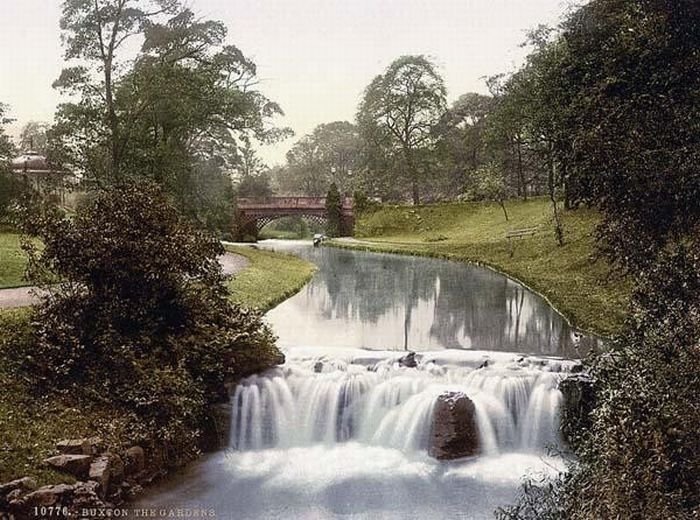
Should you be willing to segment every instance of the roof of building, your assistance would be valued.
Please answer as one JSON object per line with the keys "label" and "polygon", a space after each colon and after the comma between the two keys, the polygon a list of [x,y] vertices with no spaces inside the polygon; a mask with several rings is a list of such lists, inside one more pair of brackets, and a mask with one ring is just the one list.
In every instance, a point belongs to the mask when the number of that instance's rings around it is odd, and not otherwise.
{"label": "roof of building", "polygon": [[49,174],[53,173],[60,174],[65,172],[60,169],[52,167],[45,156],[35,151],[26,151],[21,155],[13,159],[11,165],[13,171],[23,173],[44,173]]}

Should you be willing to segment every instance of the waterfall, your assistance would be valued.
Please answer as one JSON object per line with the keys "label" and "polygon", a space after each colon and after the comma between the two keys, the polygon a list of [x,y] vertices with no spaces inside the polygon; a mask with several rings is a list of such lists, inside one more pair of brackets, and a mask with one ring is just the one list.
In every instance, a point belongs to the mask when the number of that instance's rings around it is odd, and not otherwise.
{"label": "waterfall", "polygon": [[484,362],[484,354],[446,352],[442,355],[424,355],[416,368],[400,367],[395,353],[369,355],[365,352],[331,358],[327,355],[292,358],[282,367],[245,379],[238,384],[232,396],[231,447],[239,451],[310,446],[316,444],[332,445],[352,441],[410,452],[428,449],[434,408],[439,396],[446,391],[465,393],[473,402],[481,449],[486,454],[521,451],[540,451],[559,442],[558,428],[561,399],[558,383],[569,368],[568,362],[502,355]]}

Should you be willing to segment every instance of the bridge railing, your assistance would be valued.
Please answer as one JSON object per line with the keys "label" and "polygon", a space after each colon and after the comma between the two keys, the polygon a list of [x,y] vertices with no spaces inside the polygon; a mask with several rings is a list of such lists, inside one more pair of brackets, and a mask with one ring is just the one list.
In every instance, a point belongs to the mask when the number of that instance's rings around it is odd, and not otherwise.
{"label": "bridge railing", "polygon": [[[306,209],[325,209],[326,197],[271,197],[269,198],[238,198],[237,205],[239,209],[289,209],[293,208]],[[349,197],[345,197],[342,202],[343,209],[351,209],[353,206],[353,200]]]}

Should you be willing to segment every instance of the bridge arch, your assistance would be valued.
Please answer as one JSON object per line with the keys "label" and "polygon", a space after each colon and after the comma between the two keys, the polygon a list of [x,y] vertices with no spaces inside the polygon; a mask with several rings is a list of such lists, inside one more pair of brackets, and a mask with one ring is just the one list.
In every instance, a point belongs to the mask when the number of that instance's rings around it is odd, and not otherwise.
{"label": "bridge arch", "polygon": [[[280,218],[292,216],[298,216],[316,222],[324,224],[328,222],[328,216],[325,197],[272,197],[268,198],[242,198],[237,201],[236,222],[237,239],[241,240],[250,235],[257,240],[260,230],[266,225]],[[342,200],[341,209],[341,236],[351,235],[354,227],[354,210],[352,198],[347,197]]]}

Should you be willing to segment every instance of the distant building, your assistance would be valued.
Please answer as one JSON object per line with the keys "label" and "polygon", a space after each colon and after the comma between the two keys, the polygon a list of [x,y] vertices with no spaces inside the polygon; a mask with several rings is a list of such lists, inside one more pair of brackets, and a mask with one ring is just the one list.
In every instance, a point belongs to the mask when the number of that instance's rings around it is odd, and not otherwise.
{"label": "distant building", "polygon": [[67,170],[51,165],[45,156],[35,151],[27,151],[11,161],[11,169],[13,173],[23,179],[27,186],[38,192],[50,197],[54,197],[62,207],[75,208],[76,195],[73,188],[77,183],[76,177]]}

